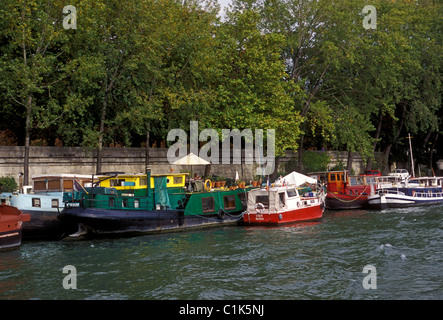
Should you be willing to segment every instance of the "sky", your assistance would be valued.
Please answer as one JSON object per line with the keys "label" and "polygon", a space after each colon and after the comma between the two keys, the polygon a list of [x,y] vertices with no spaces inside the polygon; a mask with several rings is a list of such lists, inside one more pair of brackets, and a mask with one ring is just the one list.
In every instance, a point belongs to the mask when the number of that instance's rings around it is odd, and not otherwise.
{"label": "sky", "polygon": [[221,16],[224,15],[224,11],[225,7],[226,7],[230,4],[232,0],[217,0],[220,5],[221,8],[220,11],[219,15]]}

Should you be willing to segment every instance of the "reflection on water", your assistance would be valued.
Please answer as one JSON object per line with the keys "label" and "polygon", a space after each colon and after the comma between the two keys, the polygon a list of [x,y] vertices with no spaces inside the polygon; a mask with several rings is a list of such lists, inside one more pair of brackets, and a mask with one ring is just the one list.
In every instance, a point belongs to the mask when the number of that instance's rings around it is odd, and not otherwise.
{"label": "reflection on water", "polygon": [[[0,253],[0,299],[7,299],[443,299],[443,293],[443,249],[443,206],[433,207],[400,209],[379,211],[327,211],[320,222],[300,223],[271,228],[234,226],[180,233],[163,234],[121,239],[101,239],[73,242],[24,242],[19,250]],[[77,290],[65,290],[61,284],[65,276],[62,272],[65,265],[74,265],[77,272]],[[377,290],[363,289],[362,282],[366,275],[362,271],[365,265],[374,265],[377,271]]]}

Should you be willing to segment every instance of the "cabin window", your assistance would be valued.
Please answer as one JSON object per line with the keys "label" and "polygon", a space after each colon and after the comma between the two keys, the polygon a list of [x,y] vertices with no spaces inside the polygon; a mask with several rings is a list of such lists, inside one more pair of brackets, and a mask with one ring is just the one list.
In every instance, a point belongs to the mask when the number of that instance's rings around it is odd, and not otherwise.
{"label": "cabin window", "polygon": [[109,198],[109,205],[110,207],[114,207],[115,205],[115,198],[111,198],[113,197]]}
{"label": "cabin window", "polygon": [[140,178],[139,181],[139,186],[147,186],[147,178]]}
{"label": "cabin window", "polygon": [[269,196],[267,195],[257,195],[256,198],[256,203],[261,203],[263,204],[265,208],[269,208]]}
{"label": "cabin window", "polygon": [[336,181],[336,175],[334,174],[330,174],[330,181]]}
{"label": "cabin window", "polygon": [[205,197],[203,198],[202,199],[202,208],[204,213],[213,212],[215,211],[215,207],[214,198],[212,197]]}
{"label": "cabin window", "polygon": [[63,189],[66,190],[73,190],[73,181],[71,180],[63,180]]}
{"label": "cabin window", "polygon": [[176,184],[182,184],[183,182],[183,177],[179,176],[180,177],[174,177],[173,179],[173,183]]}
{"label": "cabin window", "polygon": [[58,208],[59,206],[59,200],[57,199],[52,199],[51,202],[51,207],[54,208]]}
{"label": "cabin window", "polygon": [[110,184],[111,188],[113,186],[123,186],[125,181],[124,179],[114,179],[110,180]]}
{"label": "cabin window", "polygon": [[34,184],[34,190],[46,190],[46,183],[43,181],[35,181]]}
{"label": "cabin window", "polygon": [[227,210],[231,210],[236,209],[235,200],[235,196],[233,195],[228,195],[223,197],[224,203],[224,208]]}
{"label": "cabin window", "polygon": [[122,198],[122,207],[128,207],[128,199],[126,198]]}
{"label": "cabin window", "polygon": [[134,202],[134,208],[139,208],[139,199],[135,199]]}
{"label": "cabin window", "polygon": [[284,192],[278,194],[279,196],[279,201],[280,207],[284,207],[285,205],[285,195]]}
{"label": "cabin window", "polygon": [[56,180],[49,180],[48,183],[48,189],[53,190],[59,190],[60,188],[60,180],[58,179]]}
{"label": "cabin window", "polygon": [[41,203],[40,198],[32,198],[32,207],[41,207]]}
{"label": "cabin window", "polygon": [[290,197],[296,197],[297,195],[297,193],[295,189],[290,189],[286,191],[289,198]]}

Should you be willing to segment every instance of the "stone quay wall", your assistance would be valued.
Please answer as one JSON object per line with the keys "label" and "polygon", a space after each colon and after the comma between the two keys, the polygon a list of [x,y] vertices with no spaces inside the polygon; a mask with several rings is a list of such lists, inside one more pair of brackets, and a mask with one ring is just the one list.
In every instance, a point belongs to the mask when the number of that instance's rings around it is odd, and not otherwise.
{"label": "stone quay wall", "polygon": [[[29,172],[31,178],[35,175],[68,173],[83,174],[94,174],[96,167],[96,151],[89,152],[80,147],[30,146]],[[129,174],[145,172],[145,148],[125,148],[103,148],[102,172],[124,172]],[[0,146],[0,176],[12,176],[18,181],[19,172],[23,172],[24,146]],[[153,173],[182,172],[190,172],[204,175],[205,165],[186,166],[169,164],[167,157],[167,148],[150,148],[150,164]],[[233,164],[232,155],[230,164],[212,164],[210,170],[210,174],[234,179],[236,172],[246,181],[254,177],[257,164],[245,164],[243,159],[241,164]],[[298,165],[297,152],[286,151],[286,155],[279,158],[277,173],[290,172],[297,169]],[[346,165],[348,152],[327,151],[330,158],[329,168],[340,162]],[[357,175],[364,169],[363,159],[358,155],[354,155],[353,164],[353,170]]]}

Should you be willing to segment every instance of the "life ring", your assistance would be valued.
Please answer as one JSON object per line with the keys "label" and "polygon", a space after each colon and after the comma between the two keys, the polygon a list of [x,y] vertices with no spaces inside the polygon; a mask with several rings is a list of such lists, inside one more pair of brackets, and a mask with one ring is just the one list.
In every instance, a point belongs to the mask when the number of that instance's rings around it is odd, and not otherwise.
{"label": "life ring", "polygon": [[223,209],[219,209],[218,213],[217,214],[217,215],[220,220],[224,220],[224,219],[226,215],[225,211]]}
{"label": "life ring", "polygon": [[208,180],[205,180],[204,186],[206,191],[207,191],[211,190],[212,184],[211,180],[207,179]]}
{"label": "life ring", "polygon": [[255,208],[256,211],[261,214],[264,211],[265,207],[262,203],[256,203]]}

